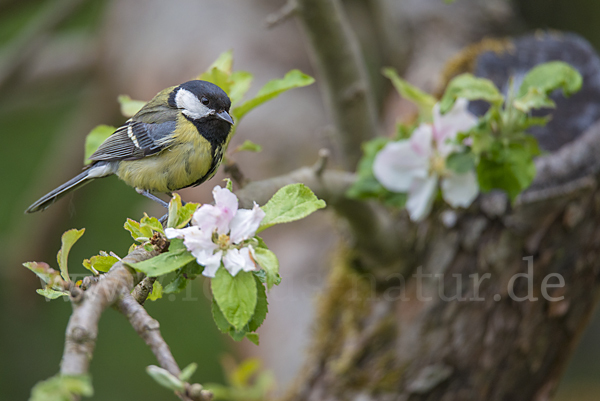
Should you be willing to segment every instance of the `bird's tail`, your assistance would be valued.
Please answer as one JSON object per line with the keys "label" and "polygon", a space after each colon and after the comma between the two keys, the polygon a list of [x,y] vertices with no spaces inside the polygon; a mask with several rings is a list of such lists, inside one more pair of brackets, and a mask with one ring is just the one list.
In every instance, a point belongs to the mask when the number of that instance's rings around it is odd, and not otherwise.
{"label": "bird's tail", "polygon": [[92,181],[96,177],[90,177],[90,169],[88,169],[78,175],[55,189],[42,197],[30,206],[24,213],[32,213],[44,210],[54,203],[57,200],[88,183]]}

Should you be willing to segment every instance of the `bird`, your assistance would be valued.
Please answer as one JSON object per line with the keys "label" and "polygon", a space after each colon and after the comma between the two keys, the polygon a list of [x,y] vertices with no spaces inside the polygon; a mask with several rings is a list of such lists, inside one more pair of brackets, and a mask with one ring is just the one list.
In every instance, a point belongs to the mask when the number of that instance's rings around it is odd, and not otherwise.
{"label": "bird", "polygon": [[180,85],[167,88],[160,92],[104,141],[89,158],[91,162],[81,173],[42,197],[26,209],[26,214],[44,210],[60,198],[94,180],[112,175],[116,175],[139,193],[164,205],[168,205],[154,193],[165,193],[171,195],[173,191],[203,183],[214,176],[221,162],[232,131],[234,121],[229,113],[231,102],[227,94],[217,85],[203,80],[191,80]]}

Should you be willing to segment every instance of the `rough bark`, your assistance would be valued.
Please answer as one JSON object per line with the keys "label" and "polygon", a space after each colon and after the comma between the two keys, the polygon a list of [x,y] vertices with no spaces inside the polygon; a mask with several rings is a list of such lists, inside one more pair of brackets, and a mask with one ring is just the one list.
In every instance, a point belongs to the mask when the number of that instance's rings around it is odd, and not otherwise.
{"label": "rough bark", "polygon": [[[314,344],[303,375],[288,395],[287,400],[475,400],[543,401],[551,398],[570,355],[598,300],[600,284],[600,193],[597,189],[597,168],[590,172],[589,166],[595,166],[592,149],[600,145],[600,124],[596,124],[582,136],[559,151],[536,160],[539,174],[531,188],[512,207],[502,194],[487,194],[468,210],[460,213],[438,210],[406,236],[412,239],[412,247],[403,257],[403,263],[394,268],[364,269],[356,252],[343,248],[323,296]],[[532,262],[532,298],[527,300],[529,281],[518,273],[529,274],[529,256]],[[550,274],[559,274],[564,280],[564,287],[550,287],[560,282]],[[457,291],[458,277],[462,278],[462,291]],[[547,291],[546,297],[541,287],[545,279]],[[455,213],[456,221],[448,217],[448,213]],[[481,283],[477,291],[476,278]]]}

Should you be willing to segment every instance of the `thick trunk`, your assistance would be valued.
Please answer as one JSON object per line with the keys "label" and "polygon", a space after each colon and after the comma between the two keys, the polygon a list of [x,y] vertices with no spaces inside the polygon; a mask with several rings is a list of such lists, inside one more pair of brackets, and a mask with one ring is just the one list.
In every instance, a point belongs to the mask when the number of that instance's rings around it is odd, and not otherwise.
{"label": "thick trunk", "polygon": [[361,267],[360,257],[346,249],[341,251],[324,294],[313,347],[302,376],[288,395],[287,400],[433,400],[437,401],[480,400],[542,401],[550,399],[569,357],[597,302],[600,282],[600,194],[596,187],[596,176],[582,173],[593,164],[600,142],[600,123],[555,154],[537,160],[538,179],[512,208],[502,194],[488,194],[466,212],[459,213],[453,226],[451,211],[439,211],[406,235],[412,249],[396,265],[367,270]]}

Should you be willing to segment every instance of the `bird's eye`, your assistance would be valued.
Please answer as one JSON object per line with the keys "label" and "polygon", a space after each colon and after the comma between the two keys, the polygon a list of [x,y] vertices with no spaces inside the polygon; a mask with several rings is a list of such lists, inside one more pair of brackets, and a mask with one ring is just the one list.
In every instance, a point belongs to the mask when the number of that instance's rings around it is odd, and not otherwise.
{"label": "bird's eye", "polygon": [[206,106],[208,106],[209,102],[209,101],[206,97],[202,97],[201,99],[201,103]]}

